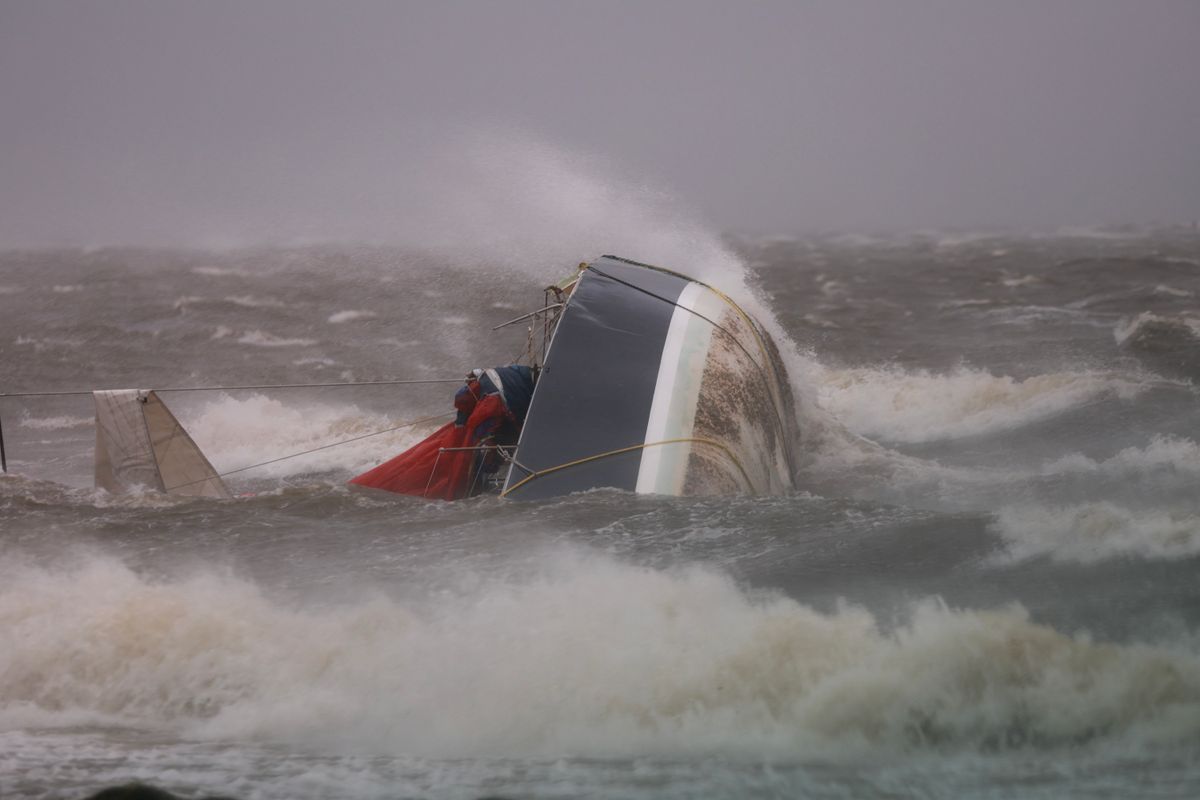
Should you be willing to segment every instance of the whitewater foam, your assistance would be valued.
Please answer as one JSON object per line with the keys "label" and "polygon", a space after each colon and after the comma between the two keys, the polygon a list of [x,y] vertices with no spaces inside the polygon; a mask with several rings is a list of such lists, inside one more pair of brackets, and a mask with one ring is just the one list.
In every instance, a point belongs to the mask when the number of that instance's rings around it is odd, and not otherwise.
{"label": "whitewater foam", "polygon": [[1107,501],[1049,507],[1025,505],[1005,508],[999,511],[994,527],[1008,544],[1007,557],[1017,561],[1046,555],[1055,560],[1080,563],[1093,563],[1116,557],[1137,557],[1151,559],[1172,559],[1189,558],[1200,554],[1200,516],[1188,511],[1126,508]]}
{"label": "whitewater foam", "polygon": [[1093,372],[1043,374],[1024,379],[963,367],[945,374],[891,367],[825,370],[821,378],[819,393],[821,403],[854,433],[894,442],[916,443],[993,433],[1020,427],[1061,413],[1109,394],[1129,400],[1141,391],[1141,384],[1113,374]]}
{"label": "whitewater foam", "polygon": [[1200,660],[1193,654],[1142,645],[1106,645],[1037,625],[1017,606],[991,611],[957,611],[931,600],[914,607],[910,622],[888,633],[864,610],[847,607],[825,615],[778,595],[747,594],[722,575],[697,569],[656,572],[593,556],[549,556],[536,576],[485,582],[455,597],[442,590],[429,606],[376,595],[335,607],[308,608],[271,599],[254,584],[224,572],[205,571],[166,580],[148,580],[114,559],[91,557],[78,566],[49,569],[5,562],[0,568],[0,729],[116,722],[171,730],[190,738],[247,739],[365,752],[466,756],[629,756],[716,755],[762,759],[878,752],[1071,746],[1094,741],[1171,745],[1193,740],[1200,728]]}
{"label": "whitewater foam", "polygon": [[333,324],[339,324],[352,321],[375,318],[378,316],[376,312],[365,310],[344,310],[333,313],[329,316],[327,322]]}
{"label": "whitewater foam", "polygon": [[1194,292],[1190,290],[1177,288],[1162,284],[1157,284],[1153,290],[1154,294],[1163,295],[1173,297],[1190,297],[1194,295]]}
{"label": "whitewater foam", "polygon": [[19,423],[21,427],[36,430],[61,430],[89,426],[94,423],[94,418],[66,415],[47,417],[23,417]]}
{"label": "whitewater foam", "polygon": [[1168,436],[1155,436],[1146,447],[1128,447],[1105,459],[1095,459],[1079,454],[1072,454],[1047,463],[1041,469],[1042,475],[1053,475],[1072,472],[1106,473],[1117,477],[1139,476],[1158,473],[1200,473],[1200,446],[1193,440]]}
{"label": "whitewater foam", "polygon": [[66,338],[48,337],[41,338],[25,335],[20,335],[13,341],[16,346],[32,346],[35,352],[43,352],[54,349],[77,349],[84,344],[83,340]]}
{"label": "whitewater foam", "polygon": [[241,307],[250,308],[279,308],[287,305],[281,300],[270,296],[262,297],[250,295],[237,295],[224,297],[224,301]]}
{"label": "whitewater foam", "polygon": [[[429,416],[419,412],[400,418],[367,412],[353,405],[290,404],[259,394],[238,398],[222,394],[193,413],[179,413],[182,422],[219,473],[393,428]],[[384,461],[418,441],[437,423],[431,421],[257,468],[246,476],[276,478],[333,471],[354,474]]]}
{"label": "whitewater foam", "polygon": [[284,347],[311,346],[317,344],[317,340],[304,338],[290,338],[282,337],[260,330],[247,330],[238,338],[237,343],[262,347]]}

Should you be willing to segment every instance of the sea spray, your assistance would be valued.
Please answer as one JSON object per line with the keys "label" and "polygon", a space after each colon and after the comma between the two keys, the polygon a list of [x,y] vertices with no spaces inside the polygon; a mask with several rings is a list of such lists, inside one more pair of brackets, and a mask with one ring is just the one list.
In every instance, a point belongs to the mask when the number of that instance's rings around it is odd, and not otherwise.
{"label": "sea spray", "polygon": [[[237,398],[222,393],[182,419],[198,444],[220,473],[286,456],[315,452],[256,468],[251,476],[279,478],[300,474],[328,473],[353,474],[383,461],[419,440],[444,420],[427,418],[441,413],[443,409],[399,410],[393,415],[364,410],[353,404],[297,402],[296,398],[269,397],[259,393]],[[366,437],[335,447],[316,449],[357,437]]]}
{"label": "sea spray", "polygon": [[780,325],[764,296],[750,285],[748,266],[690,209],[667,192],[654,188],[599,158],[556,145],[525,131],[497,128],[456,138],[446,152],[429,164],[430,173],[439,175],[423,214],[428,220],[415,239],[446,257],[487,270],[499,268],[520,270],[548,283],[561,279],[580,263],[606,253],[677,271],[718,288],[754,317],[779,345],[795,402],[799,436],[796,450],[808,465],[818,452],[860,446],[818,403],[813,377],[821,372],[812,354],[802,349]]}

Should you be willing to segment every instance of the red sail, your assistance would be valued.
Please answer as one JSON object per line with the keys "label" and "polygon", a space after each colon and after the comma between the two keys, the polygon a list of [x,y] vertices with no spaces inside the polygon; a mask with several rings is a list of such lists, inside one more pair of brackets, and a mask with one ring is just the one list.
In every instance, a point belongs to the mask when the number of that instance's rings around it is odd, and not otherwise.
{"label": "red sail", "polygon": [[403,494],[447,500],[461,499],[469,495],[476,452],[460,450],[445,453],[443,449],[474,447],[491,431],[488,422],[502,419],[507,413],[500,396],[494,394],[486,397],[477,404],[465,425],[461,426],[449,423],[415,446],[384,463],[350,480],[351,484]]}
{"label": "red sail", "polygon": [[418,444],[378,466],[352,479],[352,484],[403,494],[442,499],[456,499],[463,496],[469,483],[470,460],[460,457],[471,453],[441,452],[443,448],[466,447],[467,427],[456,427],[452,421]]}

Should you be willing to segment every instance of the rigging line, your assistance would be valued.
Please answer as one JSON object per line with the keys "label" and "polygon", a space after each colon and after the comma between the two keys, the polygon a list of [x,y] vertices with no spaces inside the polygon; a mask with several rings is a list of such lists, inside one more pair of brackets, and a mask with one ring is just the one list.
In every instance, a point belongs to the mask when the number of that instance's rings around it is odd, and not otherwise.
{"label": "rigging line", "polygon": [[[389,385],[411,385],[461,383],[462,378],[440,379],[382,380],[378,381],[285,384],[217,386],[170,387],[150,389],[157,392],[218,391],[273,389],[315,388]],[[67,390],[65,391],[30,392],[0,392],[0,398],[9,397],[29,397],[74,396],[90,395],[99,390]]]}
{"label": "rigging line", "polygon": [[611,450],[580,458],[561,464],[530,472],[527,476],[503,491],[500,496],[504,497],[526,484],[545,475],[601,459],[656,446],[687,443],[709,445],[723,452],[738,469],[751,493],[757,495],[757,491],[741,463],[728,447],[720,442],[706,438],[686,437],[637,444]]}
{"label": "rigging line", "polygon": [[496,326],[492,327],[492,330],[495,331],[507,326],[535,317],[543,312],[563,306],[562,302],[549,304],[542,308],[525,314]]}
{"label": "rigging line", "polygon": [[[714,292],[739,314],[747,324],[755,338],[764,359],[764,363],[770,363],[771,359],[757,327],[746,312],[729,296],[717,288],[678,272],[662,267],[619,257],[620,256],[607,255],[603,257],[650,269],[688,281],[697,283]],[[666,298],[658,298],[670,303]]]}
{"label": "rigging line", "polygon": [[[675,301],[627,281],[623,280],[589,264],[587,269],[611,280],[673,306],[689,312],[702,319],[731,338],[755,365],[757,367],[757,363],[751,355],[740,343],[732,333],[715,321],[695,310],[682,306]],[[685,279],[692,283],[691,279]]]}
{"label": "rigging line", "polygon": [[[354,437],[285,456],[219,473],[217,477],[221,478],[238,473],[339,446],[375,436],[380,435],[427,422],[435,421],[452,415],[454,411],[445,413],[429,416],[390,428]],[[204,478],[163,489],[167,492],[211,480],[211,478]]]}
{"label": "rigging line", "polygon": [[[759,364],[750,352],[733,333],[715,321],[695,310],[681,305],[677,302],[605,272],[589,264],[587,269],[616,282],[673,306],[684,310],[702,319],[727,336],[747,357],[760,373],[772,397],[777,395],[766,379],[766,367]],[[730,304],[747,323],[750,330],[763,351],[764,361],[770,363],[766,351],[758,337],[758,333],[749,317],[726,295],[708,285],[658,267],[650,267],[656,270],[681,277],[690,282],[697,283],[713,292]],[[785,430],[780,419],[781,431]]]}
{"label": "rigging line", "polygon": [[425,488],[422,493],[422,498],[427,498],[429,489],[432,484],[432,481],[437,471],[437,468],[444,449],[439,449],[435,462],[431,471]]}

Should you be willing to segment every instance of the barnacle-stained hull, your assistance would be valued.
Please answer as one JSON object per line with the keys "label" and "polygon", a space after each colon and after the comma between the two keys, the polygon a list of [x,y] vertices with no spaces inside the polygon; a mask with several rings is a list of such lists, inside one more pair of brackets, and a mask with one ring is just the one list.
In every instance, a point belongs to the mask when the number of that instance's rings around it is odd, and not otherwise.
{"label": "barnacle-stained hull", "polygon": [[533,499],[604,487],[670,495],[775,494],[792,489],[794,417],[790,388],[776,348],[764,329],[723,293],[679,274],[607,255],[585,266],[560,316],[504,488],[507,497]]}

